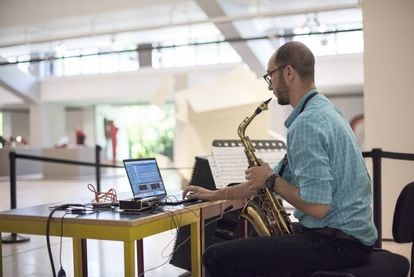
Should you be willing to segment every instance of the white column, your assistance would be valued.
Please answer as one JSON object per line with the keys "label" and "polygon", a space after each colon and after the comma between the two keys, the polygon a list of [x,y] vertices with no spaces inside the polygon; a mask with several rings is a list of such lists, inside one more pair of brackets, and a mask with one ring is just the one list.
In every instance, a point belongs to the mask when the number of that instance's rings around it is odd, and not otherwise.
{"label": "white column", "polygon": [[65,110],[63,105],[57,104],[48,104],[45,103],[41,104],[30,104],[30,131],[31,145],[38,147],[49,147],[53,146],[64,136],[66,136],[65,115]]}
{"label": "white column", "polygon": [[84,108],[83,111],[83,129],[85,133],[86,137],[86,144],[93,147],[96,143],[95,136],[95,129],[96,131],[95,124],[95,111],[94,107],[90,107],[88,108]]}
{"label": "white column", "polygon": [[[362,0],[364,27],[364,67],[365,71],[364,100],[366,149],[381,148],[386,151],[414,153],[414,111],[413,107],[414,97],[412,79],[413,81],[414,52],[412,48],[414,41],[413,31],[414,21],[414,1],[410,0]],[[382,219],[383,238],[391,238],[391,232],[392,220],[396,199],[403,186],[414,179],[414,162],[384,159],[382,165]]]}

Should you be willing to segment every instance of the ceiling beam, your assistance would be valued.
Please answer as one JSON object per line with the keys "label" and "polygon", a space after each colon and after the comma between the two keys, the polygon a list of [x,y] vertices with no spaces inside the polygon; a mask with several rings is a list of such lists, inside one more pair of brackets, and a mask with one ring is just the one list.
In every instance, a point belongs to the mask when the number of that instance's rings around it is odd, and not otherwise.
{"label": "ceiling beam", "polygon": [[[249,46],[246,41],[242,41],[238,42],[229,42],[242,59],[244,63],[248,65],[251,70],[257,74],[262,74],[265,70],[264,66],[256,56]],[[223,17],[228,16],[224,10],[216,0],[205,1],[201,0],[195,0],[200,7],[208,16],[212,18]],[[213,23],[220,31],[226,40],[229,39],[237,39],[242,37],[233,22],[227,22],[222,23]]]}
{"label": "ceiling beam", "polygon": [[39,81],[30,75],[23,72],[15,66],[4,66],[0,68],[0,86],[8,91],[12,94],[21,99],[27,103],[40,103],[40,86]]}
{"label": "ceiling beam", "polygon": [[[61,35],[49,36],[20,40],[5,42],[0,42],[0,48],[12,47],[30,44],[36,44],[47,43],[55,41],[59,41],[83,38],[93,36],[99,36],[110,35],[133,32],[140,32],[152,30],[202,24],[211,23],[216,24],[221,24],[258,18],[279,17],[310,13],[315,13],[353,9],[360,9],[360,4],[342,4],[338,5],[306,8],[274,11],[258,13],[259,14],[247,14],[243,15],[229,16],[224,13],[220,16],[210,16],[209,18],[196,20],[162,24],[156,24],[144,26],[139,26],[127,28],[117,29],[110,28],[109,30],[96,30],[88,32],[82,32],[70,35]],[[200,6],[204,4],[209,5],[209,2],[214,2],[217,6],[216,0],[207,1],[197,0],[196,1]]]}

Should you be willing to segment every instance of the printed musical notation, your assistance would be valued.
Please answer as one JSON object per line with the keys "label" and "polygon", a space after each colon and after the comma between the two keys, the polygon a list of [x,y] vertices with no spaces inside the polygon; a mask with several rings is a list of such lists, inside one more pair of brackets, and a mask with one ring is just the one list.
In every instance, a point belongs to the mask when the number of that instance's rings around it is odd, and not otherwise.
{"label": "printed musical notation", "polygon": [[[245,171],[248,167],[248,164],[246,156],[244,152],[244,147],[240,145],[240,141],[234,140],[218,140],[213,142],[213,146],[212,151],[213,155],[208,157],[209,163],[215,183],[217,188],[222,188],[231,183],[239,183],[245,181]],[[281,141],[254,140],[252,143],[255,149],[255,153],[256,157],[261,159],[268,163],[273,167],[282,159],[285,153],[285,144]]]}

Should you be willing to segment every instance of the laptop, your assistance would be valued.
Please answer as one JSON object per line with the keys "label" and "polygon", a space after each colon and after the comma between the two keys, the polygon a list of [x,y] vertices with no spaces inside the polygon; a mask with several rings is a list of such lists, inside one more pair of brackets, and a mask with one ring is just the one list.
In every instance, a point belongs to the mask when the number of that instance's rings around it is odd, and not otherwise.
{"label": "laptop", "polygon": [[155,158],[144,158],[142,159],[129,159],[123,160],[124,167],[126,171],[133,195],[133,200],[146,200],[155,201],[161,205],[176,205],[198,201],[194,199],[183,199],[181,194],[168,195],[160,172],[158,164]]}

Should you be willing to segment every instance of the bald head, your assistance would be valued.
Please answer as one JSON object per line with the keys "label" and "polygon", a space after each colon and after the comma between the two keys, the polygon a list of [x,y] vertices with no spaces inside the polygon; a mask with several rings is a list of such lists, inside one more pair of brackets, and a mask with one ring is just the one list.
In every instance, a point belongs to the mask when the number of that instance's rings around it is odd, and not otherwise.
{"label": "bald head", "polygon": [[301,79],[306,82],[314,82],[314,73],[315,59],[313,54],[310,49],[301,42],[292,41],[285,44],[279,48],[272,58],[275,58],[274,63],[279,67],[289,65],[293,66],[296,71]]}

